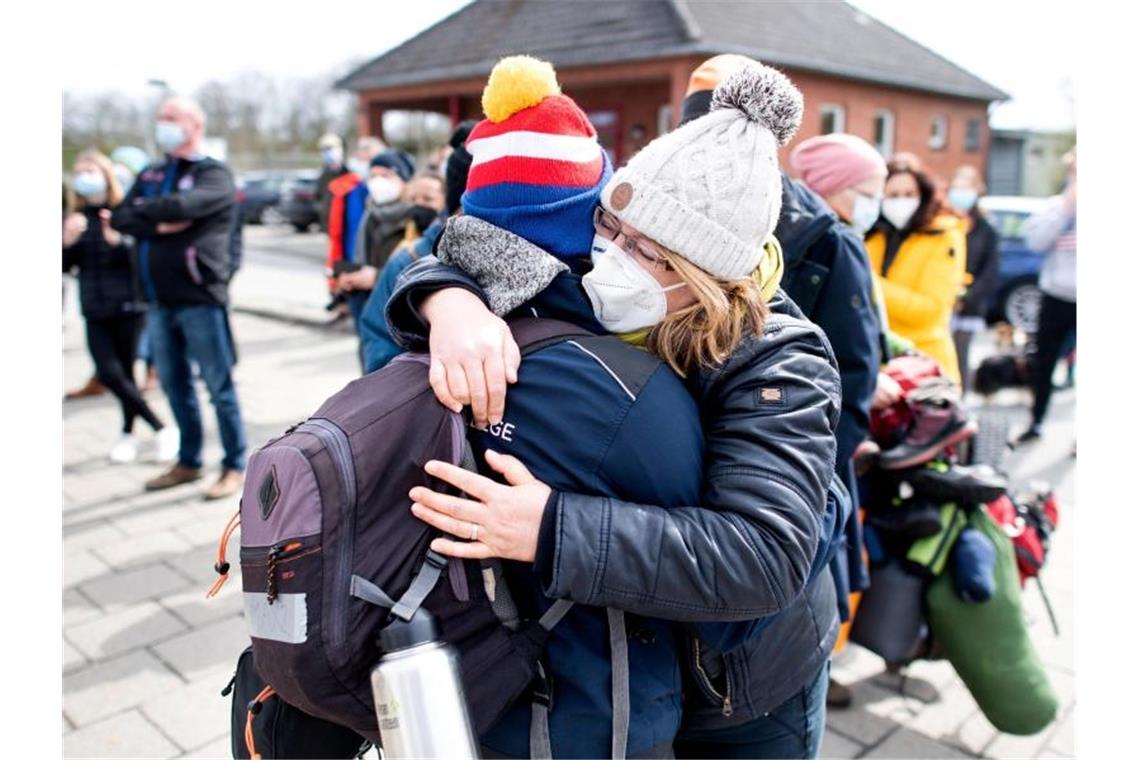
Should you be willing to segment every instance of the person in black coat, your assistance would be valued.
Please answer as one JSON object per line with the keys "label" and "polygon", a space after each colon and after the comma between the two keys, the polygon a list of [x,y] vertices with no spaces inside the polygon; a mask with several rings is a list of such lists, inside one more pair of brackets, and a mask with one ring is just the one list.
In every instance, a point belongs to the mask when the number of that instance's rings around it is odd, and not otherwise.
{"label": "person in black coat", "polygon": [[95,149],[80,153],[74,166],[73,183],[77,197],[76,208],[64,221],[62,247],[62,270],[68,272],[78,269],[81,310],[86,320],[88,344],[99,381],[113,393],[120,403],[123,419],[122,434],[110,452],[111,461],[123,463],[136,460],[139,444],[133,433],[134,421],[140,417],[157,433],[157,459],[170,459],[177,449],[177,431],[166,428],[143,398],[135,382],[133,369],[147,305],[141,297],[133,241],[110,227],[111,208],[121,200],[122,192],[108,159]]}
{"label": "person in black coat", "polygon": [[986,189],[977,170],[971,166],[962,166],[956,171],[948,193],[948,201],[958,211],[967,216],[969,227],[967,238],[967,270],[970,280],[966,290],[956,305],[952,324],[953,338],[958,359],[962,388],[967,391],[970,387],[969,347],[974,335],[985,330],[985,316],[988,305],[999,281],[999,234],[978,205],[978,199]]}

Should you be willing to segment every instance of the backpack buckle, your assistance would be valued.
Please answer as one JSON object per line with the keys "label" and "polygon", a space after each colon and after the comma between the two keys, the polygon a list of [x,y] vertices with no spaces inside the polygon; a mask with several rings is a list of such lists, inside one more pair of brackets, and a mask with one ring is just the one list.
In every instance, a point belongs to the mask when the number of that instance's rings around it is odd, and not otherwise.
{"label": "backpack buckle", "polygon": [[553,676],[547,673],[541,661],[537,661],[537,673],[531,683],[531,692],[530,696],[532,703],[544,707],[548,712],[553,710],[554,696],[554,685]]}
{"label": "backpack buckle", "polygon": [[446,568],[448,563],[448,558],[445,556],[440,554],[429,548],[426,553],[424,561],[439,570],[442,570]]}

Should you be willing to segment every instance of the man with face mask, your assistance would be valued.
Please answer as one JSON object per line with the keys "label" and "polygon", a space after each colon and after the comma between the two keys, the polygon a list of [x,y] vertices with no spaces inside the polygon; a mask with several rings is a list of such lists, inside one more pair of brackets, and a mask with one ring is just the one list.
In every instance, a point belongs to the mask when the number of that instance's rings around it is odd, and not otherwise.
{"label": "man with face mask", "polygon": [[319,221],[322,232],[328,232],[328,218],[331,195],[329,189],[329,183],[350,171],[345,164],[343,143],[338,135],[328,133],[320,138],[319,147],[321,152],[322,170],[317,180],[316,195]]}
{"label": "man with face mask", "polygon": [[137,239],[140,277],[146,299],[154,305],[148,323],[159,377],[179,427],[181,438],[177,464],[146,483],[147,490],[164,489],[199,479],[202,474],[202,428],[191,363],[197,364],[216,412],[224,453],[221,476],[204,494],[208,500],[235,494],[242,487],[246,445],[239,403],[231,372],[237,357],[227,315],[228,283],[233,271],[233,226],[237,193],[230,168],[202,153],[205,119],[201,109],[194,101],[178,96],[166,100],[158,109],[155,140],[165,157],[141,172],[127,197],[111,214],[112,227]]}

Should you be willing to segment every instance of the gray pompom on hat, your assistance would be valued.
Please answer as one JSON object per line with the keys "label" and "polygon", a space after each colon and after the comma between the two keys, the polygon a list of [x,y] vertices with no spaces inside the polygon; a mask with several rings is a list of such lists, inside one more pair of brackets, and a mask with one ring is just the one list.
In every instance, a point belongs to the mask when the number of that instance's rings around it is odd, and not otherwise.
{"label": "gray pompom on hat", "polygon": [[720,279],[736,279],[751,276],[764,254],[763,245],[777,225],[781,204],[781,179],[777,153],[797,132],[803,117],[803,96],[785,75],[768,66],[754,65],[738,68],[714,89],[711,112],[649,143],[612,177],[600,197],[604,207],[634,229]]}

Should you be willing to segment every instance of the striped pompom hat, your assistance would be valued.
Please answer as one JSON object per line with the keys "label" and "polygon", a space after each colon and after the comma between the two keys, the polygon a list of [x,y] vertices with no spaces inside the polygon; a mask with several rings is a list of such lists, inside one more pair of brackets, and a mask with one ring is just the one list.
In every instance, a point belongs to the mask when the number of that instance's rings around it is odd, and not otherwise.
{"label": "striped pompom hat", "polygon": [[588,255],[594,235],[592,216],[601,192],[613,172],[607,156],[597,140],[596,131],[578,105],[560,91],[552,65],[525,55],[501,59],[492,70],[481,99],[486,118],[473,128],[465,146],[473,159],[462,203],[464,212],[516,234],[562,259]]}

